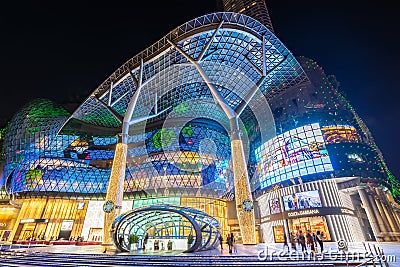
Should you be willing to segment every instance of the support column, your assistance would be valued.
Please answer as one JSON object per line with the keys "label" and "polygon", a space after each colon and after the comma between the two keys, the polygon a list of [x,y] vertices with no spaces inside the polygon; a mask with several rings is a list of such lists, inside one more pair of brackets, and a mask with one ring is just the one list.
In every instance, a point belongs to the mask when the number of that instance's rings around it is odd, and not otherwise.
{"label": "support column", "polygon": [[125,176],[126,169],[127,149],[127,144],[120,142],[116,146],[115,155],[113,161],[111,174],[107,190],[106,201],[112,201],[115,207],[110,213],[105,212],[104,223],[104,236],[102,246],[114,246],[110,232],[110,227],[116,218],[120,215],[121,211],[123,195]]}
{"label": "support column", "polygon": [[[137,81],[133,75],[131,70],[129,70],[129,74],[134,81],[136,81],[136,90],[129,102],[122,124],[122,131],[119,142],[116,146],[115,153],[113,161],[111,174],[108,185],[105,206],[108,201],[114,203],[114,208],[110,211],[105,211],[104,220],[104,231],[103,246],[114,246],[110,231],[112,224],[116,218],[120,215],[122,206],[126,168],[128,144],[129,128],[132,123],[141,121],[137,120],[131,121],[134,110],[143,85],[142,83],[143,79],[143,69],[144,65],[143,60],[141,60],[139,70],[139,77]],[[110,89],[110,95],[112,92],[112,86]]]}
{"label": "support column", "polygon": [[237,212],[238,220],[243,241],[243,244],[256,244],[255,227],[255,220],[254,207],[250,210],[245,208],[244,201],[253,204],[249,181],[248,176],[247,166],[243,147],[243,143],[240,137],[240,132],[238,126],[237,119],[233,118],[231,121],[231,143],[233,167],[234,175],[235,193],[235,197]]}
{"label": "support column", "polygon": [[387,232],[387,230],[385,226],[385,224],[377,206],[375,200],[374,196],[370,195],[368,195],[369,201],[370,199],[371,206],[373,210],[375,216],[378,222],[378,227],[379,227],[381,232]]}
{"label": "support column", "polygon": [[374,198],[376,206],[377,206],[379,213],[379,214],[381,217],[387,231],[388,232],[393,232],[394,230],[393,228],[392,230],[392,226],[389,222],[389,216],[385,211],[383,207],[384,204],[380,202],[382,200]]}
{"label": "support column", "polygon": [[365,192],[365,189],[358,189],[359,194],[363,205],[367,215],[369,221],[373,231],[375,235],[375,239],[376,238],[378,242],[380,237],[380,229],[377,222],[372,208],[368,200],[368,198]]}
{"label": "support column", "polygon": [[393,212],[391,205],[383,191],[377,188],[376,191],[378,195],[382,199],[382,203],[381,204],[383,208],[383,210],[394,232],[399,232],[399,227],[398,223],[395,218]]}

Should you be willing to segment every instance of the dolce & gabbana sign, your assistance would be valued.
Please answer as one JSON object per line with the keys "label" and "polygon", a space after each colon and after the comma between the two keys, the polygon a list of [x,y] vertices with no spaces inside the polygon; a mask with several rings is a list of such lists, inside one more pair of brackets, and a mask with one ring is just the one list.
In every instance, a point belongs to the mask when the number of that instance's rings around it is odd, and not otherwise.
{"label": "dolce & gabbana sign", "polygon": [[273,214],[262,217],[261,220],[262,223],[266,222],[279,220],[286,219],[306,217],[315,216],[338,215],[343,215],[356,216],[355,212],[352,210],[347,208],[339,207],[320,207],[322,208],[305,209],[301,210],[287,211],[280,213]]}
{"label": "dolce & gabbana sign", "polygon": [[287,215],[289,218],[294,217],[299,217],[320,214],[319,210],[317,209],[305,209],[307,210],[303,210],[288,212]]}

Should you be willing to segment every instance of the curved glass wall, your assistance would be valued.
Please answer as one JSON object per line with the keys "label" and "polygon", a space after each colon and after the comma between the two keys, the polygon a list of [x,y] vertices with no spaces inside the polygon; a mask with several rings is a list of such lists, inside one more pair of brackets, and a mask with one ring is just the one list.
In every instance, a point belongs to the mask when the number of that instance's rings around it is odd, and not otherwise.
{"label": "curved glass wall", "polygon": [[[117,217],[112,226],[111,230],[113,239],[116,247],[122,251],[129,251],[129,238],[133,235],[137,236],[141,244],[145,243],[144,247],[147,249],[157,249],[161,250],[178,249],[188,252],[211,249],[217,247],[220,234],[219,230],[220,228],[218,221],[204,212],[194,209],[186,207],[170,205],[154,205],[149,207],[140,208],[127,212]],[[188,239],[189,235],[193,237],[192,243]]]}
{"label": "curved glass wall", "polygon": [[183,123],[179,126],[158,128],[146,132],[144,139],[139,136],[132,136],[128,151],[128,173],[125,185],[125,192],[129,192],[134,196],[141,196],[144,192],[147,197],[174,196],[189,196],[193,195],[211,197],[221,197],[233,189],[233,178],[230,143],[227,130],[215,121],[203,118],[198,118]]}
{"label": "curved glass wall", "polygon": [[145,117],[149,119],[131,126],[129,134],[128,164],[125,186],[127,197],[140,199],[145,197],[166,196],[196,196],[218,198],[231,194],[233,189],[229,134],[229,120],[215,101],[203,77],[178,51],[169,45],[167,41],[172,41],[193,59],[201,56],[200,65],[229,106],[234,110],[238,109],[257,84],[258,90],[241,114],[239,125],[245,140],[270,138],[275,135],[274,121],[267,100],[289,88],[308,80],[301,66],[290,52],[274,34],[259,22],[245,15],[232,13],[213,13],[192,20],[176,28],[150,47],[132,58],[119,68],[88,97],[70,116],[67,112],[49,104],[34,103],[17,114],[10,126],[5,141],[6,156],[5,165],[8,191],[12,193],[24,193],[37,196],[44,192],[49,192],[53,195],[72,197],[102,198],[105,194],[121,123],[129,102],[136,91],[140,63],[143,59],[143,85],[132,118]]}

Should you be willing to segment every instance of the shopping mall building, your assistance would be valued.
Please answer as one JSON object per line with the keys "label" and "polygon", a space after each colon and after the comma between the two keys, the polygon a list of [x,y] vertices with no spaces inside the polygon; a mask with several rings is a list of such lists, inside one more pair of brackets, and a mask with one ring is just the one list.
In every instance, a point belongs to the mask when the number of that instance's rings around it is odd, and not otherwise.
{"label": "shopping mall building", "polygon": [[[346,240],[350,242],[368,240],[391,241],[400,240],[400,227],[398,183],[388,168],[366,125],[338,89],[334,76],[327,76],[317,62],[304,57],[295,57],[273,33],[272,27],[266,27],[257,20],[241,13],[219,12],[196,18],[174,29],[154,44],[127,61],[89,95],[78,107],[71,111],[60,105],[45,99],[34,100],[22,108],[12,119],[2,133],[4,156],[2,163],[2,202],[0,206],[0,240],[16,241],[31,238],[40,239],[82,237],[86,240],[103,242],[104,232],[104,202],[114,195],[107,190],[113,173],[123,172],[123,195],[117,208],[122,212],[159,204],[189,207],[204,212],[218,221],[223,237],[232,231],[241,241],[245,216],[241,223],[241,216],[247,212],[254,215],[256,242],[282,242],[284,233],[309,230],[324,232],[327,241]],[[242,175],[237,168],[241,152],[246,169]],[[127,148],[118,152],[118,144],[125,144]],[[250,190],[250,195],[241,194]]]}

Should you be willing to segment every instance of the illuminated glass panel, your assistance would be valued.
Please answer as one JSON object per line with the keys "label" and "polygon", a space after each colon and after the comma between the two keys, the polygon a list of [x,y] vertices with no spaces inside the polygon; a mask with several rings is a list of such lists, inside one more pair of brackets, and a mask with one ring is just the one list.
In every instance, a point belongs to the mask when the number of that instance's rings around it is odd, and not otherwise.
{"label": "illuminated glass panel", "polygon": [[257,166],[257,173],[261,189],[288,179],[326,171],[333,171],[331,163],[324,141],[320,127],[318,123],[312,124],[296,128],[275,137],[271,139],[255,150]]}
{"label": "illuminated glass panel", "polygon": [[147,206],[162,204],[180,205],[180,198],[178,197],[169,197],[165,198],[156,198],[146,199],[134,200],[133,207],[133,209],[139,208]]}
{"label": "illuminated glass panel", "polygon": [[325,126],[321,128],[326,144],[342,143],[344,142],[349,143],[357,143],[362,142],[361,136],[359,135],[357,131],[353,126],[345,125],[336,125],[332,126]]}

